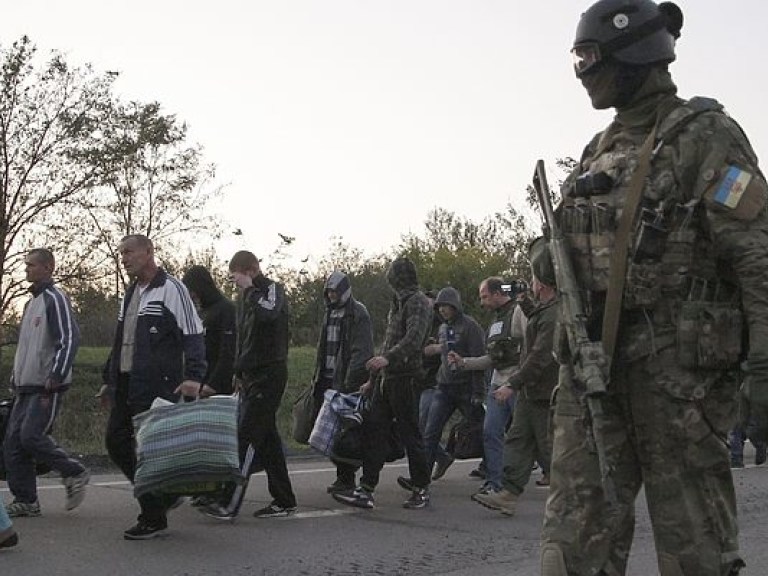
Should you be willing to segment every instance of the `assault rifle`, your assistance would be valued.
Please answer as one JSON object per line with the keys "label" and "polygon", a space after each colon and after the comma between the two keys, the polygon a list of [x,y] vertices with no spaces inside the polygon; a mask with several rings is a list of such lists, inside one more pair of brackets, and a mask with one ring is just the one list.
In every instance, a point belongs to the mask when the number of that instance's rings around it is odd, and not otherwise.
{"label": "assault rifle", "polygon": [[544,233],[553,262],[558,291],[562,325],[566,333],[570,355],[569,362],[573,367],[575,383],[582,386],[591,423],[588,429],[591,441],[595,447],[606,502],[612,508],[616,502],[615,488],[606,459],[603,431],[604,419],[602,400],[606,394],[608,379],[607,374],[610,364],[601,342],[594,342],[589,339],[586,327],[586,316],[564,235],[555,218],[543,160],[538,160],[533,179],[533,183],[544,220]]}

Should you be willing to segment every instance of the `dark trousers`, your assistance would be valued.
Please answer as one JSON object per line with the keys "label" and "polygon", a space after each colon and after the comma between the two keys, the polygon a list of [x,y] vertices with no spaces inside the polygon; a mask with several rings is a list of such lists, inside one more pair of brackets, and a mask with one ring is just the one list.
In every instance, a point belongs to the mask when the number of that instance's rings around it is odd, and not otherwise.
{"label": "dark trousers", "polygon": [[[276,414],[280,405],[287,381],[287,365],[283,363],[276,363],[261,367],[258,371],[244,375],[242,389],[240,393],[240,409],[238,431],[241,465],[241,471],[244,478],[248,479],[258,466],[266,471],[269,492],[276,504],[282,507],[296,507],[296,502],[287,468],[282,441],[277,428]],[[224,504],[232,513],[238,513],[247,487],[247,479],[246,484],[225,490]]]}
{"label": "dark trousers", "polygon": [[[111,460],[117,465],[130,482],[134,481],[136,469],[136,453],[135,438],[132,417],[151,408],[147,405],[128,405],[128,374],[120,374],[115,395],[115,401],[108,419],[106,433],[106,447]],[[147,494],[137,498],[142,512],[140,518],[149,523],[165,525],[167,521],[166,514],[169,506],[176,498]]]}
{"label": "dark trousers", "polygon": [[55,419],[60,409],[63,392],[56,393],[21,393],[17,395],[11,413],[4,443],[4,454],[8,485],[15,499],[20,502],[31,503],[37,501],[36,476],[36,465],[39,463],[59,472],[62,477],[71,477],[82,473],[85,469],[80,462],[70,457],[53,439],[50,434]]}
{"label": "dark trousers", "polygon": [[370,490],[374,490],[379,481],[380,474],[391,448],[389,438],[391,431],[391,421],[395,419],[398,432],[407,456],[410,476],[415,487],[426,488],[430,482],[430,473],[427,464],[423,440],[418,423],[418,412],[414,379],[407,375],[387,375],[376,387],[372,398],[370,412],[363,423],[364,439],[363,472],[360,485]]}

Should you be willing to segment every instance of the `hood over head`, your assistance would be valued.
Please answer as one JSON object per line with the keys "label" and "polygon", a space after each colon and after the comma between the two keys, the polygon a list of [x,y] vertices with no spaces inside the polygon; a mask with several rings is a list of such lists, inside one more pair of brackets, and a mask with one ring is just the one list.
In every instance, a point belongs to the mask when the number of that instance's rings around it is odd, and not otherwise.
{"label": "hood over head", "polygon": [[[347,275],[339,271],[334,271],[329,276],[326,281],[324,288],[324,298],[327,306],[339,308],[343,306],[349,301],[352,296],[352,289]],[[335,303],[331,303],[327,295],[328,290],[333,290],[337,292],[339,296],[339,300]]]}
{"label": "hood over head", "polygon": [[435,301],[434,306],[436,310],[441,305],[449,305],[455,309],[459,313],[463,313],[460,293],[454,288],[449,286],[440,290]]}
{"label": "hood over head", "polygon": [[386,276],[388,282],[392,289],[397,293],[407,290],[414,290],[418,289],[418,280],[416,270],[412,261],[406,257],[399,257],[391,263]]}
{"label": "hood over head", "polygon": [[200,265],[194,265],[188,269],[182,278],[182,282],[186,285],[189,291],[194,293],[198,298],[203,308],[208,307],[223,297],[223,295],[216,285],[208,269]]}

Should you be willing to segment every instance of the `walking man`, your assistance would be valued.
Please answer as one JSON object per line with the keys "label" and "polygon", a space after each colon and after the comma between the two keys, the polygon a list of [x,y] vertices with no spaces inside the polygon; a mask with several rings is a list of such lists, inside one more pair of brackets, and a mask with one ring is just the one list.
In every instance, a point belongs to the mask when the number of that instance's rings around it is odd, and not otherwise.
{"label": "walking man", "polygon": [[[103,405],[110,409],[106,433],[106,446],[111,459],[132,483],[136,472],[136,445],[132,417],[149,409],[156,397],[176,403],[181,395],[193,397],[215,393],[212,389],[202,384],[206,369],[203,328],[188,291],[182,282],[168,274],[156,264],[152,240],[142,234],[135,234],[122,238],[118,249],[124,269],[131,279],[120,307],[113,346],[105,368],[105,384],[100,393]],[[123,532],[126,540],[145,540],[164,535],[167,528],[167,512],[177,502],[177,498],[147,494],[138,497],[140,512],[136,524]]]}
{"label": "walking man", "polygon": [[266,518],[292,515],[296,512],[297,506],[286,464],[282,442],[277,426],[276,416],[286,387],[290,308],[282,285],[262,274],[259,261],[251,251],[238,251],[231,258],[229,268],[232,280],[240,288],[236,304],[237,344],[234,370],[240,401],[240,411],[238,429],[241,460],[241,472],[247,483],[226,490],[221,501],[198,509],[216,519],[231,521],[238,516],[248,484],[247,480],[258,464],[265,470],[272,503],[254,512],[255,517]]}
{"label": "walking man", "polygon": [[26,304],[22,318],[12,375],[12,386],[15,396],[4,443],[4,453],[8,485],[14,499],[6,508],[9,517],[40,516],[41,510],[37,497],[36,462],[41,463],[60,473],[66,490],[66,510],[73,510],[82,503],[90,474],[81,463],[70,456],[56,444],[50,433],[64,397],[72,382],[72,365],[78,349],[80,334],[68,297],[52,280],[55,267],[55,257],[48,249],[38,248],[30,251],[25,257],[26,275],[32,297]]}

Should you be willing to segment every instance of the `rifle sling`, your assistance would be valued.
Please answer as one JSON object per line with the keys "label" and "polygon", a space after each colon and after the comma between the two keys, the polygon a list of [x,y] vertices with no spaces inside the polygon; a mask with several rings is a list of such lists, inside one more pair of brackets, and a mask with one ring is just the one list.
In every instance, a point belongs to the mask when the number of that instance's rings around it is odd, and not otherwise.
{"label": "rifle sling", "polygon": [[638,167],[633,175],[619,221],[615,241],[614,249],[611,255],[610,268],[602,328],[602,336],[603,348],[610,362],[613,358],[618,330],[619,318],[621,313],[627,266],[629,241],[646,178],[650,169],[651,159],[659,121],[658,119],[639,152]]}

